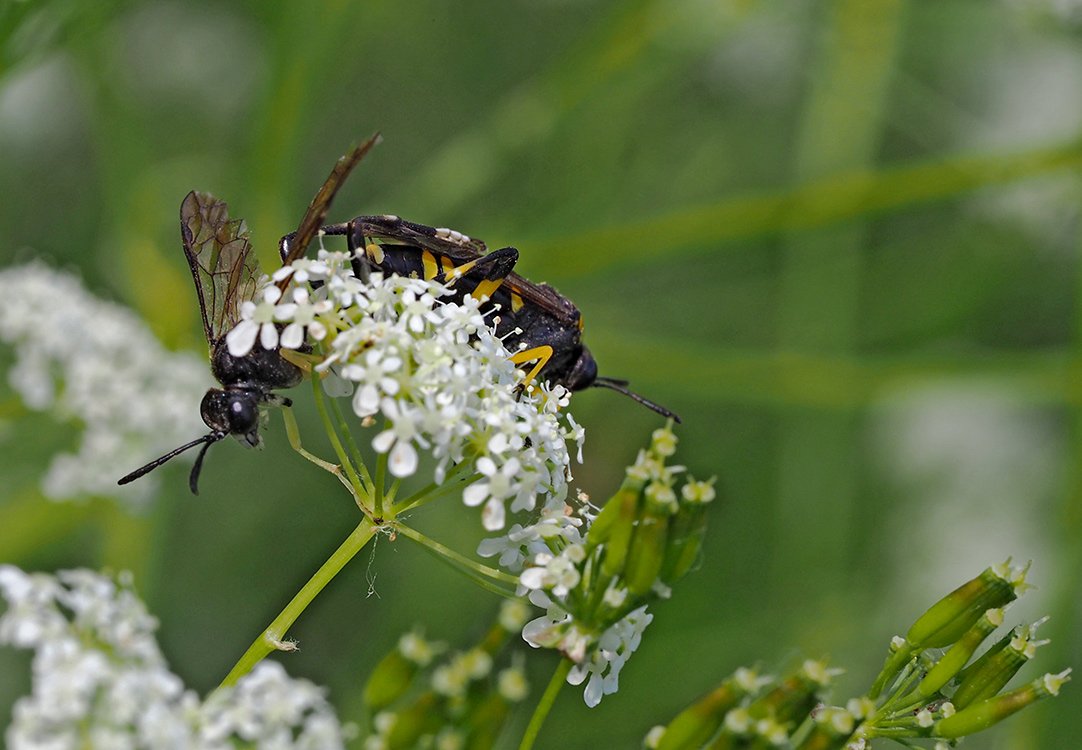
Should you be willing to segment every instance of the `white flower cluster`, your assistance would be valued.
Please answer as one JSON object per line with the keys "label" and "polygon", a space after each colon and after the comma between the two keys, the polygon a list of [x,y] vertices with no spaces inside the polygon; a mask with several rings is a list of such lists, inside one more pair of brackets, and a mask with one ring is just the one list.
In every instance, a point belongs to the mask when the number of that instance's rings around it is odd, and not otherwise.
{"label": "white flower cluster", "polygon": [[5,735],[6,746],[14,750],[49,747],[198,748],[202,750],[222,750],[238,747],[317,749],[344,747],[343,730],[320,689],[307,681],[290,678],[279,664],[264,661],[232,687],[219,690],[202,702],[168,668],[152,635],[157,623],[128,585],[83,569],[51,575],[26,573],[8,564],[0,567],[0,596],[8,603],[0,622],[0,644],[34,650],[32,694],[16,702],[13,720]]}
{"label": "white flower cluster", "polygon": [[8,373],[8,382],[29,409],[49,412],[56,420],[76,426],[80,441],[74,452],[55,455],[43,480],[43,493],[54,500],[90,495],[107,495],[139,501],[151,495],[155,487],[153,479],[120,488],[116,479],[140,464],[206,430],[195,407],[210,382],[206,360],[192,354],[167,352],[138,318],[124,307],[96,298],[84,289],[77,278],[37,262],[0,271],[0,341],[14,348],[15,361]]}
{"label": "white flower cluster", "polygon": [[646,606],[651,599],[670,596],[670,584],[685,575],[697,558],[705,522],[704,509],[716,496],[712,481],[687,480],[677,493],[674,483],[685,468],[665,463],[675,453],[677,439],[670,426],[653,431],[650,448],[640,451],[618,492],[594,515],[587,506],[575,512],[546,512],[531,526],[515,526],[502,536],[483,540],[477,551],[483,557],[498,556],[500,565],[519,573],[519,594],[528,594],[529,601],[547,612],[524,626],[521,637],[534,648],[555,648],[574,663],[567,682],[577,685],[587,682],[583,698],[591,708],[617,689],[620,671],[641,640],[642,633],[653,618]]}
{"label": "white flower cluster", "polygon": [[[490,531],[504,528],[508,502],[511,513],[541,507],[562,507],[570,477],[568,439],[582,444],[583,432],[566,410],[570,394],[562,387],[535,386],[520,394],[521,373],[509,360],[510,355],[469,295],[459,302],[444,299],[450,290],[434,282],[377,273],[364,282],[353,274],[348,253],[320,251],[316,260],[303,259],[283,268],[264,284],[259,302],[242,306],[242,320],[226,338],[231,354],[243,357],[253,346],[298,348],[305,343],[319,346],[322,353],[316,372],[333,372],[352,397],[352,410],[366,422],[382,415],[383,427],[370,442],[378,453],[387,455],[390,474],[402,479],[418,471],[420,449],[429,453],[436,461],[434,480],[441,484],[451,464],[466,461],[481,478],[464,491],[463,500],[468,506],[482,506],[483,526]],[[292,280],[284,299],[272,281]]]}
{"label": "white flower cluster", "polygon": [[580,513],[568,512],[568,506],[543,508],[536,522],[525,526],[515,523],[503,535],[482,540],[477,549],[478,555],[485,558],[498,556],[498,565],[513,572],[521,572],[525,562],[546,555],[551,556],[550,540],[562,539],[567,545],[581,545],[582,539],[580,529],[586,522]]}
{"label": "white flower cluster", "polygon": [[[630,656],[640,645],[642,634],[653,618],[644,604],[610,626],[599,636],[584,631],[577,625],[573,616],[550,600],[546,614],[527,623],[522,632],[523,639],[532,647],[556,649],[575,662],[567,678],[569,684],[578,685],[589,679],[583,693],[584,702],[591,708],[599,704],[603,696],[618,692],[620,672]],[[544,592],[533,591],[530,600],[538,603],[545,598],[535,596]]]}

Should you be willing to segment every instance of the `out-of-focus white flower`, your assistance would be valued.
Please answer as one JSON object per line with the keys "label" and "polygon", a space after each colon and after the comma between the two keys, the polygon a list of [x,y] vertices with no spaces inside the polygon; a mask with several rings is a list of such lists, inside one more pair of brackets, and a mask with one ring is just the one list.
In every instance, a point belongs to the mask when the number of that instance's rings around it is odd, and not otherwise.
{"label": "out-of-focus white flower", "polygon": [[[293,285],[289,302],[282,302],[265,281],[263,303],[242,306],[242,320],[226,340],[233,356],[243,356],[255,345],[293,347],[302,344],[301,329],[308,344],[319,344],[323,359],[314,366],[318,372],[332,371],[354,386],[352,408],[362,418],[382,417],[383,427],[372,439],[373,449],[388,456],[389,473],[398,478],[413,476],[420,468],[422,451],[436,459],[434,480],[441,483],[450,464],[467,461],[482,478],[463,492],[466,504],[481,507],[484,528],[497,531],[505,526],[507,512],[562,507],[570,478],[568,440],[581,444],[585,432],[567,414],[568,392],[563,387],[537,383],[521,392],[521,374],[471,296],[454,302],[447,288],[435,282],[374,273],[364,283],[353,274],[349,253],[319,251],[317,260],[285,267],[274,274],[274,280],[290,279],[292,285],[318,283],[317,287]],[[281,335],[264,336],[267,327],[285,326]]]}
{"label": "out-of-focus white flower", "polygon": [[0,596],[6,603],[6,610],[0,618],[0,644],[34,650],[32,694],[17,701],[4,741],[11,750],[50,747],[160,747],[223,750],[242,744],[255,747],[311,749],[344,747],[343,730],[321,689],[307,681],[291,679],[280,665],[265,660],[234,686],[216,691],[203,702],[169,671],[153,635],[158,624],[122,577],[119,584],[110,578],[86,570],[64,571],[56,575],[28,574],[8,564],[0,566]]}
{"label": "out-of-focus white flower", "polygon": [[517,664],[501,671],[498,676],[497,681],[498,691],[501,696],[510,702],[520,702],[526,697],[529,691],[529,684],[523,669],[521,665]]}
{"label": "out-of-focus white flower", "polygon": [[8,373],[8,381],[29,409],[48,412],[57,420],[77,426],[78,446],[55,456],[42,481],[43,494],[53,499],[68,499],[89,495],[106,495],[139,501],[151,496],[156,486],[154,478],[120,488],[115,481],[135,467],[206,430],[198,415],[198,405],[211,380],[205,357],[167,351],[129,309],[91,296],[73,275],[48,268],[39,262],[0,271],[0,341],[13,349],[16,361]]}
{"label": "out-of-focus white flower", "polygon": [[438,693],[447,697],[460,698],[464,696],[469,683],[487,677],[491,671],[493,663],[492,658],[488,653],[480,649],[473,649],[467,652],[455,654],[446,664],[441,665],[434,670],[432,677],[432,687]]}
{"label": "out-of-focus white flower", "polygon": [[324,689],[306,680],[291,678],[279,663],[263,660],[248,674],[231,687],[221,688],[210,694],[199,709],[199,748],[232,748],[239,745],[272,748],[295,748],[299,750],[315,750],[344,747],[343,728],[325,698]]}

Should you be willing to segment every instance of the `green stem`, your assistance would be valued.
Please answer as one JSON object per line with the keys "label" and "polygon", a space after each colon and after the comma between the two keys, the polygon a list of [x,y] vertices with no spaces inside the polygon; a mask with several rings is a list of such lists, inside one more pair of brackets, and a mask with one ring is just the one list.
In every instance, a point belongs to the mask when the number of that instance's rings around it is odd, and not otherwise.
{"label": "green stem", "polygon": [[483,476],[478,472],[476,472],[456,483],[445,483],[434,490],[420,497],[416,496],[412,497],[408,503],[403,503],[402,507],[396,509],[396,517],[405,511],[417,508],[446,496],[460,491],[465,487],[480,479]]}
{"label": "green stem", "polygon": [[489,567],[468,558],[412,528],[399,523],[394,528],[404,536],[453,562],[464,569],[499,582],[517,586],[519,581],[517,577]]}
{"label": "green stem", "polygon": [[282,611],[251,645],[221,683],[222,687],[232,685],[249,672],[265,657],[280,646],[287,630],[317,595],[367,543],[375,534],[375,525],[366,517],[309,580]]}
{"label": "green stem", "polygon": [[556,670],[553,675],[532,716],[519,746],[519,750],[531,750],[543,724],[547,717],[559,693],[566,681],[567,676],[573,664],[569,659],[561,658]]}
{"label": "green stem", "polygon": [[[396,504],[395,516],[431,501],[449,488],[453,489],[462,486],[461,484],[452,485],[451,481],[466,466],[466,462],[462,461],[451,466],[445,474],[444,481],[440,484],[433,482]],[[480,474],[475,474],[476,478],[480,478]]]}
{"label": "green stem", "polygon": [[399,490],[402,481],[401,478],[396,478],[392,483],[386,494],[385,502],[389,506],[393,506],[395,498]]}
{"label": "green stem", "polygon": [[358,498],[370,498],[370,494],[363,486],[353,464],[347,455],[332,423],[323,397],[322,388],[318,378],[313,378],[313,389],[315,402],[329,439],[342,466]]}
{"label": "green stem", "polygon": [[330,399],[330,410],[337,422],[339,431],[344,435],[347,446],[354,460],[355,465],[360,474],[362,480],[369,489],[373,486],[373,481],[365,462],[354,440],[348,424],[344,418],[337,399]]}
{"label": "green stem", "polygon": [[[374,509],[375,517],[382,518],[383,514],[384,500],[385,496],[384,492],[389,452],[379,453],[377,457],[376,468],[374,491]],[[390,422],[385,425],[385,429],[390,429]]]}

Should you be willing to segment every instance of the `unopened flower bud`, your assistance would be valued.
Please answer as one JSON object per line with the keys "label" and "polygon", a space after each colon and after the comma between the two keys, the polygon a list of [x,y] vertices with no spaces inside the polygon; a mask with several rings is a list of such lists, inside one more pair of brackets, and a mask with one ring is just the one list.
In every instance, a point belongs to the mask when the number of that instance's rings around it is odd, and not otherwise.
{"label": "unopened flower bud", "polygon": [[714,478],[704,482],[689,480],[682,488],[682,500],[675,516],[670,520],[668,541],[660,578],[667,585],[672,585],[683,578],[699,560],[706,529],[706,507],[715,497]]}
{"label": "unopened flower bud", "polygon": [[675,455],[678,438],[672,430],[671,420],[664,428],[659,428],[652,433],[651,451],[662,457],[667,457]]}
{"label": "unopened flower bud", "polygon": [[494,746],[508,716],[510,707],[506,700],[498,693],[491,693],[474,706],[464,722],[469,729],[469,742],[468,747],[472,750],[488,750]]}
{"label": "unopened flower bud", "polygon": [[1031,683],[1013,691],[981,701],[940,720],[933,725],[932,732],[934,736],[953,739],[976,733],[992,726],[1025,707],[1042,698],[1057,695],[1063,684],[1069,680],[1070,669],[1058,674],[1047,674]]}
{"label": "unopened flower bud", "polygon": [[811,660],[807,660],[797,672],[787,677],[765,695],[751,703],[748,708],[750,714],[756,718],[772,716],[782,723],[801,721],[807,716],[819,701],[819,691],[828,685],[832,678],[842,670],[827,668],[824,662]]}
{"label": "unopened flower bud", "polygon": [[960,672],[983,641],[997,628],[1003,623],[1003,608],[989,610],[958,640],[928,672],[919,684],[913,695],[914,700],[927,698],[935,694]]}
{"label": "unopened flower bud", "polygon": [[387,750],[403,750],[414,747],[417,742],[423,735],[436,733],[442,722],[441,712],[437,709],[438,697],[429,691],[422,694],[408,707],[396,713],[393,724],[385,736]]}
{"label": "unopened flower bud", "polygon": [[946,647],[962,637],[983,614],[986,610],[1003,606],[1016,598],[1018,589],[1025,587],[1025,569],[1011,568],[1008,561],[1002,564],[989,567],[979,575],[956,589],[931,607],[912,625],[906,635],[906,640],[917,649]]}
{"label": "unopened flower bud", "polygon": [[364,704],[370,712],[378,712],[391,705],[409,689],[418,669],[418,665],[406,657],[398,648],[386,655],[375,667],[367,680],[363,693]]}
{"label": "unopened flower bud", "polygon": [[625,583],[629,591],[636,596],[642,596],[650,592],[658,578],[665,556],[665,549],[668,532],[668,516],[646,515],[639,521],[632,540],[623,574]]}
{"label": "unopened flower bud", "polygon": [[602,558],[601,569],[603,575],[610,578],[618,575],[623,571],[634,530],[635,521],[638,514],[639,490],[626,480],[624,485],[604,506],[593,523],[587,535],[586,544],[588,552],[600,545],[605,544],[604,558]]}
{"label": "unopened flower bud", "polygon": [[1027,568],[1012,568],[1008,562],[990,567],[937,602],[915,621],[904,638],[896,638],[891,645],[892,651],[869,692],[869,698],[877,698],[885,687],[896,677],[915,654],[925,649],[946,647],[963,637],[988,609],[1002,607],[1017,597],[1017,591],[1026,589],[1025,576]]}
{"label": "unopened flower bud", "polygon": [[1041,621],[1029,627],[1017,627],[1010,635],[999,642],[969,669],[963,675],[952,700],[959,709],[963,709],[975,703],[993,697],[1008,683],[1027,661],[1035,655],[1037,647],[1043,644],[1047,641],[1035,641],[1032,637]]}
{"label": "unopened flower bud", "polygon": [[658,750],[698,750],[713,736],[721,725],[727,713],[735,707],[747,692],[749,686],[755,683],[733,677],[728,678],[716,688],[682,711],[667,726],[663,736],[656,746]]}

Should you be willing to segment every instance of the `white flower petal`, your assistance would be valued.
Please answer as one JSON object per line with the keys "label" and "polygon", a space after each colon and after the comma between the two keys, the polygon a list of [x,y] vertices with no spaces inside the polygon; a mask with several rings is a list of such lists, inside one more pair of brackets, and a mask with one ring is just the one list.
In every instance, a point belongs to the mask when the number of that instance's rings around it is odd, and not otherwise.
{"label": "white flower petal", "polygon": [[392,475],[399,478],[408,477],[415,473],[418,465],[418,454],[411,442],[399,440],[389,455],[388,467]]}
{"label": "white flower petal", "polygon": [[282,333],[280,340],[281,347],[285,349],[296,349],[304,343],[304,327],[296,323],[292,323],[286,327]]}
{"label": "white flower petal", "polygon": [[489,495],[489,487],[487,482],[476,482],[463,490],[463,503],[469,507],[474,507],[479,505],[485,501]]}
{"label": "white flower petal", "polygon": [[378,453],[384,453],[388,452],[395,441],[395,434],[390,430],[386,430],[375,437],[372,442],[373,449]]}
{"label": "white flower petal", "polygon": [[506,511],[502,499],[492,498],[485,505],[482,511],[482,524],[486,531],[494,531],[502,529],[505,524]]}
{"label": "white flower petal", "polygon": [[252,349],[259,331],[259,325],[250,320],[243,320],[226,335],[227,349],[233,357],[242,357],[248,354]]}
{"label": "white flower petal", "polygon": [[270,323],[264,323],[260,328],[260,342],[263,348],[268,350],[272,350],[276,348],[278,344],[278,332],[276,327]]}

